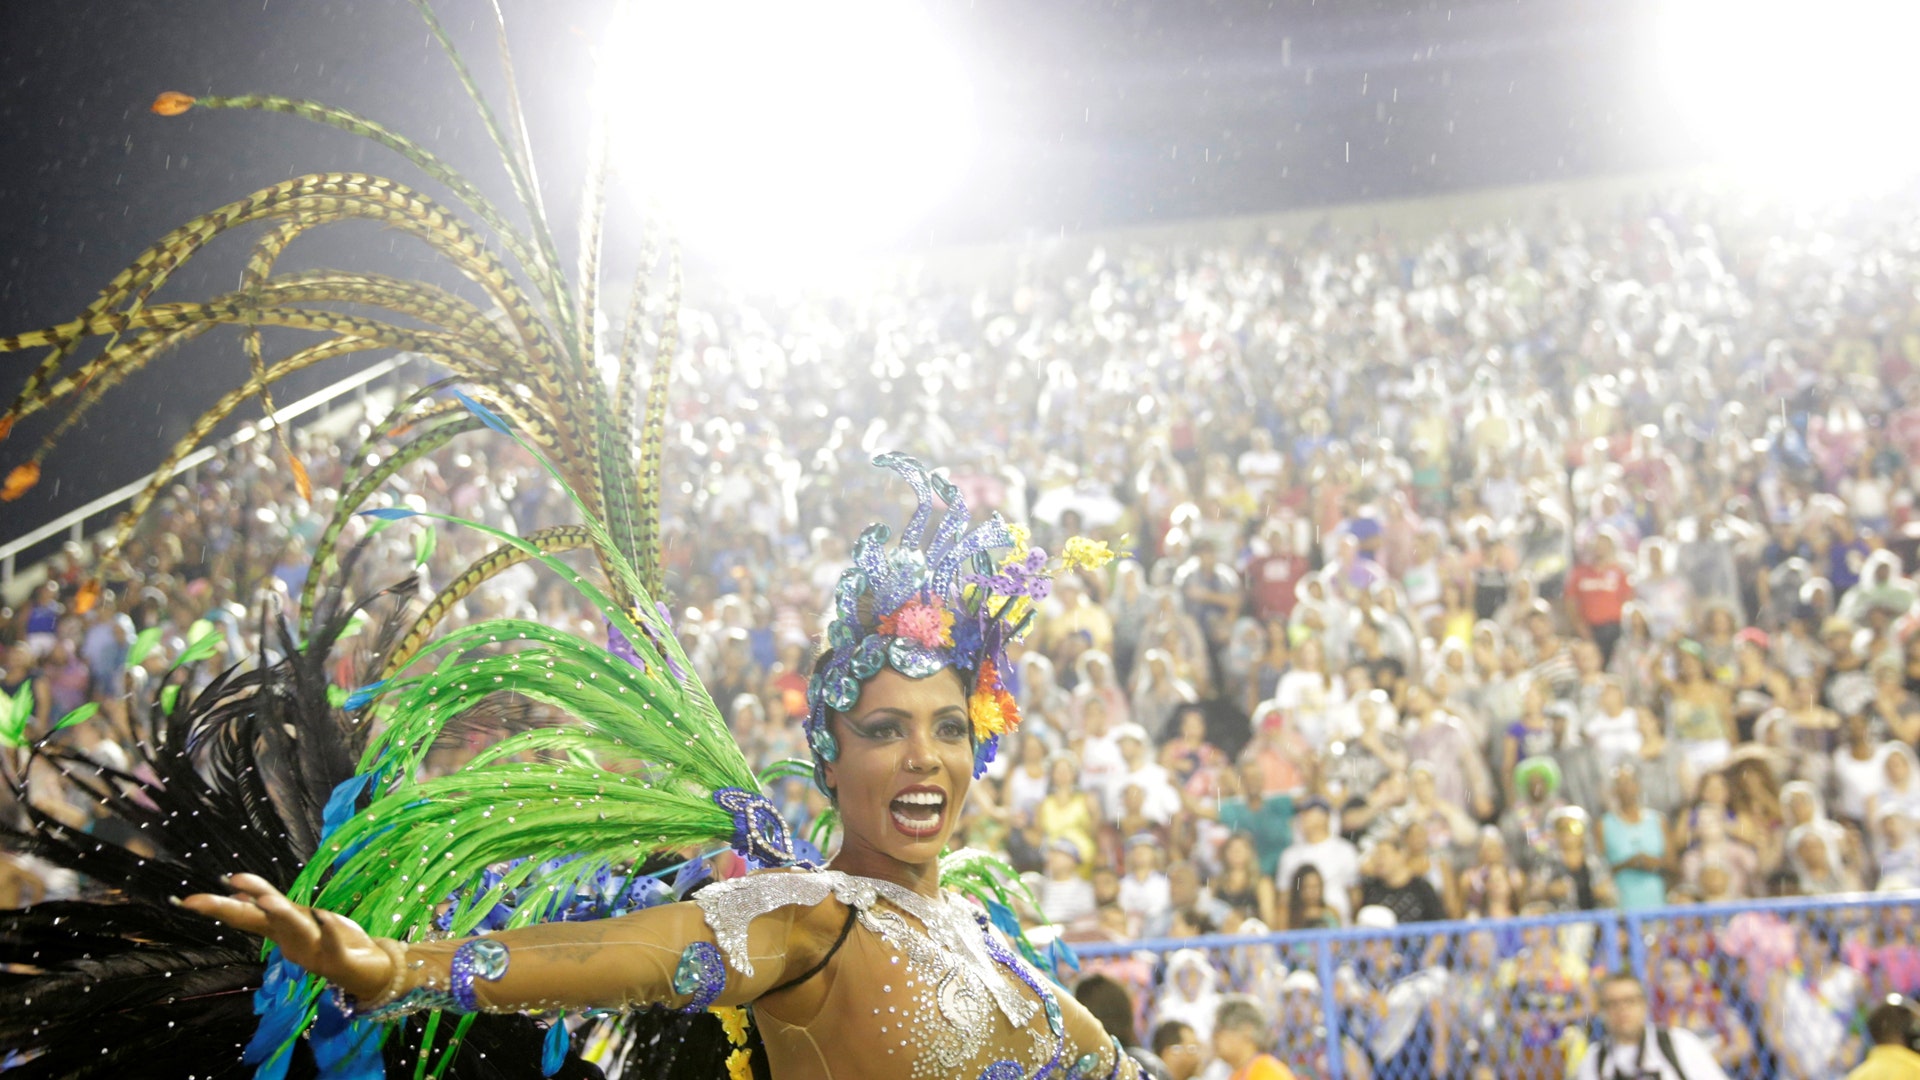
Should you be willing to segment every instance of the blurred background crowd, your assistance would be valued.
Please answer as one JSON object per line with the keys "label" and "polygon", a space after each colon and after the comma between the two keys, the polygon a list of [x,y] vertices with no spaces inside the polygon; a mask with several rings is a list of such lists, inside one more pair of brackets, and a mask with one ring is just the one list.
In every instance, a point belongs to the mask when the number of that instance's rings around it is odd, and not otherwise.
{"label": "blurred background crowd", "polygon": [[[810,644],[852,539],[869,520],[898,520],[902,493],[866,461],[893,448],[945,465],[973,505],[1026,525],[1043,548],[1086,533],[1126,554],[1105,570],[1059,580],[1009,676],[1026,719],[964,808],[965,841],[1007,855],[1070,940],[1107,942],[1479,919],[1485,930],[1355,947],[1335,976],[1352,1074],[1561,1076],[1592,1008],[1593,928],[1501,930],[1515,916],[1920,888],[1920,668],[1912,479],[1920,466],[1920,220],[1891,202],[1821,219],[1682,194],[1625,199],[1613,210],[1403,232],[1319,229],[1218,246],[1114,247],[1063,270],[1036,258],[994,289],[920,288],[684,313],[668,455],[667,559],[680,641],[756,766],[801,755]],[[0,621],[0,692],[30,698],[34,735],[89,701],[101,711],[59,734],[108,764],[129,766],[132,732],[182,649],[216,631],[231,662],[257,652],[262,610],[296,602],[351,446],[307,433],[295,437],[318,491],[310,506],[256,438],[174,487],[122,551],[71,544]],[[1859,1056],[1853,1017],[1875,991],[1920,991],[1909,905],[1830,920],[1672,923],[1649,970],[1656,1019],[1698,1029],[1733,1075],[1837,1076]],[[1277,947],[1251,965],[1218,948],[1099,961],[1138,994],[1138,1018],[1204,1063],[1219,992],[1258,989],[1271,1008],[1320,1010],[1321,976]],[[395,500],[525,532],[573,516],[533,460],[496,438],[472,436],[395,478]],[[419,560],[425,586],[444,584],[489,544],[451,527],[426,544],[410,523],[375,536],[357,574],[388,585]],[[522,567],[488,585],[455,618],[509,613],[603,637],[570,589]],[[0,903],[20,904],[88,888],[26,858],[0,854]],[[115,829],[55,776],[36,776],[31,798],[78,827]],[[1299,1075],[1325,1075],[1326,1027],[1276,1019],[1306,1041],[1275,1052]],[[803,779],[775,794],[803,830],[825,806]],[[131,642],[154,627],[160,643],[129,670]],[[1499,1030],[1481,1028],[1476,1009],[1498,1000]],[[90,580],[103,587],[84,615],[75,598]],[[358,686],[352,646],[335,682]]]}

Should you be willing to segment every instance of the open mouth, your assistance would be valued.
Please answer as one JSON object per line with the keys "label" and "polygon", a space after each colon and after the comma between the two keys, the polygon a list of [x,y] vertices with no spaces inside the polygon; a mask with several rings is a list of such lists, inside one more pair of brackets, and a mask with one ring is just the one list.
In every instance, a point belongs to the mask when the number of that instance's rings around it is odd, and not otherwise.
{"label": "open mouth", "polygon": [[939,832],[943,824],[947,807],[947,794],[934,787],[915,787],[901,792],[890,803],[891,818],[896,828],[904,834],[917,839],[933,836]]}

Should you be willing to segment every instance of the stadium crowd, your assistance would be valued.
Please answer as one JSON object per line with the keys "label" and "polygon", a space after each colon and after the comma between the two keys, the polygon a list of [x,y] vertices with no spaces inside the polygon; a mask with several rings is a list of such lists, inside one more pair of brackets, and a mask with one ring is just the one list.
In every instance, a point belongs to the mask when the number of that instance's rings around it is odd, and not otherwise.
{"label": "stadium crowd", "polygon": [[[1593,935],[1499,928],[1511,916],[1920,888],[1920,676],[1913,481],[1920,472],[1920,225],[1909,208],[1874,207],[1823,220],[1682,194],[1624,200],[1615,211],[1410,234],[1322,229],[1235,246],[1100,251],[1068,273],[1024,272],[1004,290],[921,290],[685,313],[668,464],[667,549],[680,640],[756,765],[801,755],[809,645],[851,539],[868,519],[896,520],[901,492],[865,463],[879,449],[904,449],[945,465],[972,503],[1026,525],[1044,548],[1084,532],[1127,554],[1109,569],[1059,580],[1011,677],[1025,720],[965,807],[965,841],[1007,854],[1070,940],[1121,940],[1478,919],[1488,927],[1412,947],[1377,941],[1342,960],[1333,992],[1347,1016],[1346,1075],[1562,1076],[1593,1006]],[[102,711],[59,734],[114,765],[174,656],[213,630],[233,660],[253,652],[263,596],[295,605],[345,461],[338,444],[298,439],[320,494],[308,506],[257,438],[175,486],[120,552],[70,544],[29,599],[0,619],[0,691],[32,696],[36,734],[90,700]],[[1700,1032],[1731,1075],[1837,1078],[1860,1056],[1854,1017],[1877,992],[1920,990],[1910,906],[1848,920],[1675,922],[1650,959],[1655,1018]],[[1326,1074],[1321,978],[1281,949],[1252,964],[1215,949],[1095,965],[1133,988],[1162,1057],[1203,1065],[1222,989],[1254,990],[1281,1013],[1274,1053],[1300,1077]],[[531,458],[478,435],[402,472],[394,498],[525,531],[572,516]],[[385,585],[423,555],[423,588],[449,579],[487,547],[485,538],[444,527],[429,551],[410,524],[375,536],[358,572]],[[465,618],[507,613],[600,635],[566,586],[520,568],[463,604]],[[0,901],[17,904],[86,887],[17,856],[0,860]],[[85,799],[42,776],[35,803],[98,830]],[[775,794],[802,829],[825,807],[802,779]],[[127,648],[157,626],[161,643],[129,671]],[[104,586],[85,615],[74,600],[87,581]],[[349,654],[336,682],[358,686]]]}

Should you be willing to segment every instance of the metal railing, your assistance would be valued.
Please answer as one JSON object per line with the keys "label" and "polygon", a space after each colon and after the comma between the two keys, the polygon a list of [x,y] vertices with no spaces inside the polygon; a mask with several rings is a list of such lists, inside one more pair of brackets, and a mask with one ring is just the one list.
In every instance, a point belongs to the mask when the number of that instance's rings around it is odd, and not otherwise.
{"label": "metal railing", "polygon": [[[1920,985],[1920,891],[1621,911],[1616,908],[1506,919],[1420,923],[1385,929],[1351,928],[1257,935],[1073,943],[1084,969],[1118,978],[1137,996],[1140,1044],[1149,1046],[1157,1020],[1192,1017],[1193,989],[1176,984],[1190,976],[1201,984],[1200,1001],[1229,993],[1251,994],[1268,1012],[1277,1056],[1301,1077],[1355,1080],[1355,1071],[1379,1080],[1419,1077],[1570,1077],[1587,1045],[1598,1036],[1597,984],[1600,973],[1631,971],[1648,990],[1651,1024],[1676,997],[1661,979],[1691,972],[1698,1001],[1739,1021],[1751,1049],[1730,1048],[1729,1077],[1840,1076],[1865,1052],[1859,1029],[1865,1013],[1885,993],[1917,994]],[[1778,979],[1814,962],[1807,950],[1829,948],[1838,973],[1820,992],[1855,985],[1849,1001],[1820,1000],[1845,1028],[1838,1046],[1810,1029],[1809,1013],[1779,999],[1794,993]],[[1492,994],[1479,993],[1528,949],[1552,949],[1570,973],[1566,1000],[1548,1009],[1551,992],[1532,993],[1515,982]],[[1484,967],[1474,945],[1499,957],[1500,967]],[[1311,1007],[1311,1030],[1303,1044],[1301,1024]],[[1416,1015],[1390,1018],[1401,1007]]]}
{"label": "metal railing", "polygon": [[[198,448],[175,465],[167,478],[189,473],[202,464],[276,426],[285,424],[320,409],[324,418],[338,400],[352,393],[363,402],[369,386],[423,357],[415,353],[400,353],[371,365],[358,372],[276,410],[272,416],[249,422],[220,442]],[[87,521],[130,501],[158,477],[157,471],[107,493],[19,537],[0,542],[0,591],[11,591],[16,575],[16,561],[33,547],[65,534],[72,542],[85,540]]]}

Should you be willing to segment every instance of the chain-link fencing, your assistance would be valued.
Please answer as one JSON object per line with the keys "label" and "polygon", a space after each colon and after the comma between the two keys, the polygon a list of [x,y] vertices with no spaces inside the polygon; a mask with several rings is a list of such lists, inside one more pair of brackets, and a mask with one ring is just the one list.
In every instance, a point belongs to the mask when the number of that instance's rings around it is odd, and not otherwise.
{"label": "chain-link fencing", "polygon": [[1920,996],[1920,892],[1808,900],[1577,912],[1498,920],[1128,942],[1075,942],[1083,971],[1108,975],[1133,993],[1140,1044],[1206,1055],[1219,1005],[1232,995],[1251,995],[1270,1022],[1271,1051],[1302,1080],[1410,1080],[1433,1077],[1467,1080],[1556,1080],[1574,1076],[1581,1058],[1603,1033],[1596,1001],[1607,973],[1630,970],[1646,989],[1650,1023],[1689,1030],[1703,1039],[1730,1078],[1841,1078],[1865,1054],[1864,1014],[1889,993]]}

